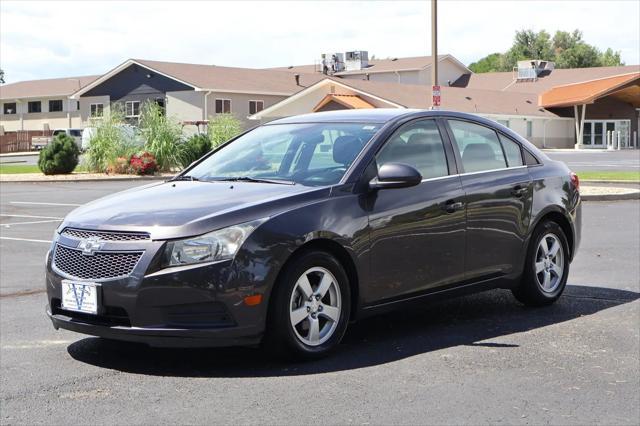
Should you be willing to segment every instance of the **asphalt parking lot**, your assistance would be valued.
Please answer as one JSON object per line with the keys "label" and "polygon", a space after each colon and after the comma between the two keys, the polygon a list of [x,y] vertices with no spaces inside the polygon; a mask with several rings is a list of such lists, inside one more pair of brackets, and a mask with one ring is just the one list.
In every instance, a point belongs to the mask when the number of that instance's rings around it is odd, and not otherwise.
{"label": "asphalt parking lot", "polygon": [[567,292],[554,307],[527,309],[517,303],[507,291],[494,291],[424,306],[369,319],[351,326],[339,350],[330,358],[311,363],[287,364],[268,359],[260,350],[249,348],[203,349],[154,349],[139,345],[114,342],[63,331],[54,331],[44,313],[43,264],[51,236],[60,219],[77,205],[118,190],[136,186],[141,182],[73,182],[32,184],[2,183],[0,190],[0,424],[164,424],[168,423],[337,424],[487,424],[639,424],[640,412],[640,201],[584,203],[583,245],[571,268]]}
{"label": "asphalt parking lot", "polygon": [[552,159],[565,162],[573,171],[631,171],[640,172],[640,150],[631,149],[617,151],[597,150],[587,150],[573,151],[569,150],[563,151],[544,151]]}

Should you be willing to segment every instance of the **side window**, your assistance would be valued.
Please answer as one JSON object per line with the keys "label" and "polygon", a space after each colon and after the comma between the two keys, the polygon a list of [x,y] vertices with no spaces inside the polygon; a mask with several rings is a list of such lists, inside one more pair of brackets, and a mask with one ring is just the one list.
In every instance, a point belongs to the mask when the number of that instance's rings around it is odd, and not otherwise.
{"label": "side window", "polygon": [[514,167],[523,166],[523,161],[521,149],[519,144],[512,140],[500,134],[499,137],[503,147],[505,155],[507,159],[508,167]]}
{"label": "side window", "polygon": [[540,163],[535,156],[525,149],[524,152],[524,154],[526,165],[536,165],[540,164]]}
{"label": "side window", "polygon": [[387,163],[402,163],[410,165],[416,168],[424,178],[434,178],[448,175],[448,168],[442,139],[435,120],[423,120],[416,122],[410,123],[397,130],[386,143],[376,157],[378,168]]}
{"label": "side window", "polygon": [[454,136],[454,140],[461,157],[463,166],[466,173],[483,171],[506,168],[507,164],[500,142],[495,131],[487,127],[477,124],[465,121],[453,120],[448,120],[449,124],[452,130]]}

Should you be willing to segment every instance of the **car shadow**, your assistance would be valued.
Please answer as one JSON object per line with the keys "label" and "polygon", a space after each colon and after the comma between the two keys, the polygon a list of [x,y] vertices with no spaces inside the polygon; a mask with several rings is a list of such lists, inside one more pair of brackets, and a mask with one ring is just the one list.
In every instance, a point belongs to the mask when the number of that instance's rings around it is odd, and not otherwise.
{"label": "car shadow", "polygon": [[[564,322],[637,300],[640,293],[599,287],[567,286],[564,294],[555,305],[541,308],[527,308],[515,301],[510,292],[505,290],[496,290],[436,303],[428,303],[411,309],[372,317],[351,325],[338,349],[326,359],[309,362],[287,363],[275,360],[263,351],[255,348],[223,348],[197,349],[153,348],[146,345],[95,338],[85,338],[68,346],[67,351],[75,360],[96,366],[131,373],[162,376],[201,377],[259,377],[305,375],[348,370],[383,364],[436,350],[463,345],[509,350],[519,345],[508,342],[509,335]],[[499,342],[485,342],[496,338]]]}

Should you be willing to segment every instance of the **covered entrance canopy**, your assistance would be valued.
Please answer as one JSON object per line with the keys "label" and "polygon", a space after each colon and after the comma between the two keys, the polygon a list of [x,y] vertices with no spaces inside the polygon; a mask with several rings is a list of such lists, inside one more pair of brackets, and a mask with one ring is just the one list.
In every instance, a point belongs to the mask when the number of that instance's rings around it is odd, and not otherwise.
{"label": "covered entrance canopy", "polygon": [[[638,118],[636,110],[640,107],[640,72],[625,74],[555,87],[541,94],[539,100],[539,105],[547,109],[559,111],[573,108],[576,130],[576,147],[595,147],[604,148],[612,143],[617,143],[619,147],[638,147]],[[592,113],[587,116],[587,105],[594,105]]]}

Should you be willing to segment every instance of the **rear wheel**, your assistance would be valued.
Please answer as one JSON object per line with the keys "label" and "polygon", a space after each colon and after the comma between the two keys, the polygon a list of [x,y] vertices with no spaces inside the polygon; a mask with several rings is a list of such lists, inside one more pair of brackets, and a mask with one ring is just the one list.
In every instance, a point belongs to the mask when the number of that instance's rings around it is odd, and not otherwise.
{"label": "rear wheel", "polygon": [[512,290],[515,297],[521,302],[529,306],[541,306],[550,304],[556,301],[564,291],[569,271],[569,250],[566,236],[560,226],[552,221],[544,221],[534,231],[527,253],[526,265],[519,285]]}
{"label": "rear wheel", "polygon": [[324,356],[338,345],[346,329],[350,312],[350,290],[347,276],[341,264],[331,255],[322,251],[308,251],[287,266],[276,285],[270,311],[270,320],[268,326],[266,343],[280,354],[291,355],[296,358],[313,359]]}

